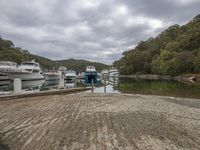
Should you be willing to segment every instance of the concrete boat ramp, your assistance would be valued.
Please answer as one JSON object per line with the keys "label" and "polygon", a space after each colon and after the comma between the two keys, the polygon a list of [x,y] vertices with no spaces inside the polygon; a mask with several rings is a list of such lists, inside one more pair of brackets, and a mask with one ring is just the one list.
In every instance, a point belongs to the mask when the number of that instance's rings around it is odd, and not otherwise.
{"label": "concrete boat ramp", "polygon": [[125,149],[129,150],[136,149],[154,149],[158,150],[167,149],[200,149],[200,99],[189,99],[168,97],[141,95],[107,94],[87,94],[79,93],[67,95],[66,94],[31,97],[27,97],[10,100],[4,100],[0,101],[0,149],[11,150],[77,150],[81,149],[86,150],[98,150]]}

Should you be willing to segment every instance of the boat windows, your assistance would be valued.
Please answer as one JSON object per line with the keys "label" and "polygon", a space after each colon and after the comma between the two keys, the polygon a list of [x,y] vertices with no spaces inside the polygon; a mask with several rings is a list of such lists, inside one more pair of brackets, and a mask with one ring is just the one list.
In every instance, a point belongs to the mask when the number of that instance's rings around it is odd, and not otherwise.
{"label": "boat windows", "polygon": [[33,70],[31,69],[24,69],[27,71],[31,72]]}
{"label": "boat windows", "polygon": [[22,65],[26,65],[33,66],[35,64],[33,63],[22,63]]}
{"label": "boat windows", "polygon": [[33,70],[33,73],[39,73],[39,70]]}

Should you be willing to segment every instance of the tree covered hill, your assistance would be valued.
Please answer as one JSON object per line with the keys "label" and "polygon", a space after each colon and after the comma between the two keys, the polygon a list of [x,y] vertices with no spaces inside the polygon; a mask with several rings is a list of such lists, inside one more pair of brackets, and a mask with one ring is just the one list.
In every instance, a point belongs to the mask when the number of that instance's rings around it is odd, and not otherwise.
{"label": "tree covered hill", "polygon": [[66,66],[68,70],[69,69],[72,69],[78,71],[85,71],[86,66],[91,65],[95,66],[98,71],[100,71],[109,67],[110,66],[100,63],[96,62],[92,62],[84,60],[69,59],[65,60],[60,60],[56,61],[43,57],[31,54],[30,54],[28,50],[23,50],[22,48],[16,47],[14,45],[12,41],[8,40],[6,40],[0,37],[0,61],[11,61],[15,62],[19,64],[23,61],[32,60],[36,60],[34,61],[39,62],[43,69],[50,69],[57,68],[60,66]]}
{"label": "tree covered hill", "polygon": [[114,62],[114,64],[119,70],[121,74],[125,74],[127,75],[139,73],[144,74],[149,74],[172,75],[176,75],[188,73],[200,73],[200,13],[188,23],[182,26],[176,25],[170,27],[162,32],[154,38],[150,38],[146,41],[142,41],[138,43],[137,47],[132,50],[123,53],[123,57],[119,60]]}

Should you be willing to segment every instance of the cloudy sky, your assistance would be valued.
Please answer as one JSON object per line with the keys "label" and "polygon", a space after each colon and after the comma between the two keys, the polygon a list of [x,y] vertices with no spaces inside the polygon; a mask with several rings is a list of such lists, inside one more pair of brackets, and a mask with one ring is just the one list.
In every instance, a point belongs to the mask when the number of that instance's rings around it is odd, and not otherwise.
{"label": "cloudy sky", "polygon": [[53,59],[65,59],[70,58],[91,60],[110,64],[115,60],[120,58],[123,51],[133,48],[141,40],[145,40],[152,36],[154,36],[164,29],[174,24],[184,24],[200,13],[200,0],[30,0],[0,0],[0,35],[4,38],[12,40],[16,46],[24,49],[28,49],[31,53],[47,57]]}

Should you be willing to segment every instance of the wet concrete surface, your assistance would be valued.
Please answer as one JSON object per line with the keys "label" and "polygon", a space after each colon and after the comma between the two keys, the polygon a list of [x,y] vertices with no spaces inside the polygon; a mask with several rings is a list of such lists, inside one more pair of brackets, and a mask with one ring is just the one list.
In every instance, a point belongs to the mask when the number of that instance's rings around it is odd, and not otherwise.
{"label": "wet concrete surface", "polygon": [[11,150],[47,150],[54,149],[58,150],[81,149],[109,149],[158,149],[200,149],[200,111],[199,107],[200,103],[200,99],[188,99],[168,97],[143,95],[104,94],[94,94],[80,93],[71,95],[56,95],[37,97],[24,98],[15,100],[4,101],[0,101],[0,149]]}

